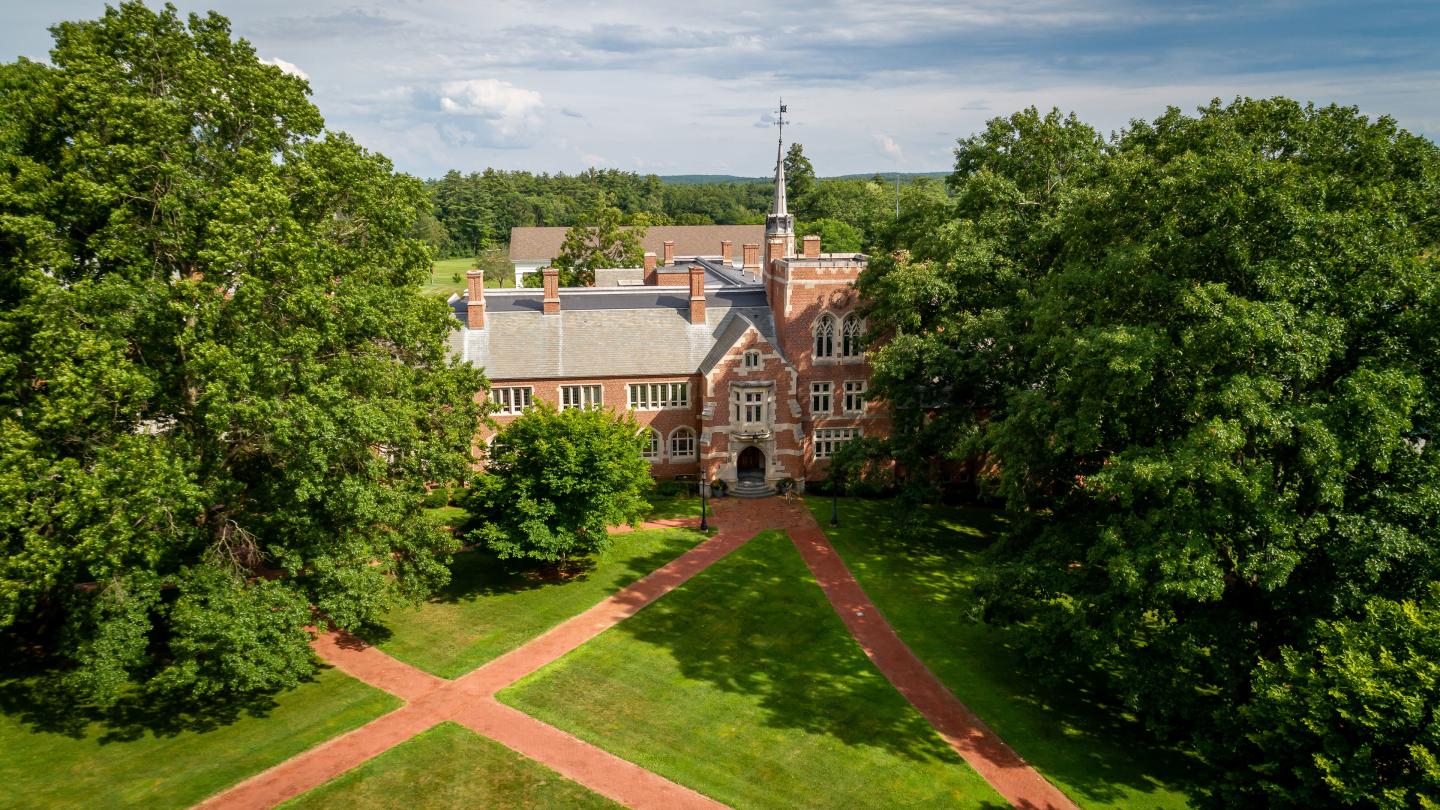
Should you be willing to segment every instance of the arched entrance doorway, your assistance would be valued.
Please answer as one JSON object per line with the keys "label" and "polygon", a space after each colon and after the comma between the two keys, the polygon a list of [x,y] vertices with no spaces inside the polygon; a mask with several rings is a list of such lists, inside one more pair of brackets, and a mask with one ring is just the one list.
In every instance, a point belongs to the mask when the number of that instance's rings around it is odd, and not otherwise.
{"label": "arched entrance doorway", "polygon": [[736,465],[737,479],[750,479],[763,480],[765,473],[765,458],[763,453],[757,446],[747,446],[738,454]]}

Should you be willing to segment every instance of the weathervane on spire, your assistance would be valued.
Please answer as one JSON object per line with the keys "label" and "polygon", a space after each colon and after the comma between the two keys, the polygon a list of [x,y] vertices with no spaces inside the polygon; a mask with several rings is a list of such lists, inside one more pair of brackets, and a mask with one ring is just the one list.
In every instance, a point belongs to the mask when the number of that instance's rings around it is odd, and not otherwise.
{"label": "weathervane on spire", "polygon": [[782,98],[779,105],[776,124],[779,128],[779,141],[783,144],[783,128],[785,121],[784,116],[788,109],[787,105],[784,104]]}

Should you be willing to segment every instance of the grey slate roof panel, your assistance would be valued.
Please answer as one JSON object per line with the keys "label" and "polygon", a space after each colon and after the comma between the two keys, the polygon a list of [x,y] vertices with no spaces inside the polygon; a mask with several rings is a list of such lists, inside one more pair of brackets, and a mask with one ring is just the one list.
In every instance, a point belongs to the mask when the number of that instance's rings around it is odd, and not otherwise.
{"label": "grey slate roof panel", "polygon": [[769,341],[775,341],[773,320],[762,289],[733,288],[707,291],[707,314],[703,324],[691,324],[688,319],[688,297],[675,290],[651,287],[651,291],[596,294],[583,291],[561,292],[562,312],[550,317],[540,313],[540,294],[487,296],[486,329],[462,329],[465,359],[484,369],[491,380],[667,375],[684,376],[697,373],[722,342],[735,340],[751,322]]}

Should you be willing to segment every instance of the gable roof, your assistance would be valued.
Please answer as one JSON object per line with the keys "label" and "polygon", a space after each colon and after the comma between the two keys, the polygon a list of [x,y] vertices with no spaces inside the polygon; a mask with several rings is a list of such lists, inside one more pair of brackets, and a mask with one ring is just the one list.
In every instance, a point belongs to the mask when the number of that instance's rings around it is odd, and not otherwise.
{"label": "gable roof", "polygon": [[[642,241],[644,250],[663,256],[663,241],[674,240],[676,256],[720,256],[722,240],[730,240],[733,244],[733,262],[742,260],[742,246],[747,243],[764,244],[764,225],[701,225],[697,226],[649,226]],[[513,262],[547,262],[559,255],[567,227],[513,227],[510,236],[509,258]]]}
{"label": "gable roof", "polygon": [[[465,361],[484,369],[490,380],[663,376],[688,376],[697,373],[721,342],[727,347],[752,324],[772,345],[775,341],[774,321],[761,287],[707,289],[706,320],[700,324],[689,323],[688,291],[683,288],[568,289],[561,292],[561,313],[549,316],[541,313],[541,290],[490,292],[486,294],[486,324],[484,329],[461,329],[451,343]],[[463,318],[464,298],[452,302],[457,318]]]}
{"label": "gable roof", "polygon": [[[748,310],[736,309],[731,312],[718,329],[714,344],[698,368],[699,373],[707,374],[722,362],[729,350],[752,328],[781,356],[782,362],[788,365],[788,361],[780,351],[772,328],[763,327],[752,319]],[[773,322],[765,326],[773,327]]]}

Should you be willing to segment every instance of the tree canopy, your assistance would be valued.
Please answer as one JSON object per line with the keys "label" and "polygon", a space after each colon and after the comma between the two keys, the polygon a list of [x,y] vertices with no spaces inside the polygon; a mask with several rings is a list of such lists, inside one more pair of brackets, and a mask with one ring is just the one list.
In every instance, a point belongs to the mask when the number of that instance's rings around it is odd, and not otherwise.
{"label": "tree canopy", "polygon": [[622,226],[623,216],[620,210],[609,205],[605,197],[600,195],[582,221],[568,229],[562,242],[560,253],[552,263],[559,271],[560,286],[594,286],[596,269],[609,268],[638,267],[643,263],[643,240],[646,229],[642,226]]}
{"label": "tree canopy", "polygon": [[[812,163],[803,151],[803,145],[797,142],[791,145],[783,159],[787,189],[787,195],[799,204],[813,192],[816,184],[816,174]],[[803,213],[797,209],[792,212],[799,216]]]}
{"label": "tree canopy", "polygon": [[502,557],[559,561],[606,548],[609,542],[608,527],[636,522],[649,507],[643,495],[653,485],[648,462],[641,455],[649,440],[649,430],[642,430],[631,415],[600,409],[556,409],[544,402],[533,407],[500,430],[490,443],[485,470],[475,479],[465,504],[480,525],[466,536],[472,541],[484,545]]}
{"label": "tree canopy", "polygon": [[[1315,712],[1326,683],[1346,688],[1345,676],[1315,672],[1326,652],[1362,642],[1344,634],[1427,598],[1440,573],[1440,455],[1434,442],[1440,348],[1440,157],[1435,144],[1347,108],[1247,99],[1135,123],[1109,143],[1074,118],[1025,110],[959,143],[951,204],[930,204],[900,251],[877,260],[860,283],[872,303],[871,326],[889,339],[874,352],[874,390],[895,413],[894,451],[908,470],[934,469],[933,458],[988,459],[989,482],[1018,515],[982,590],[988,619],[1024,628],[1040,672],[1103,671],[1110,689],[1159,732],[1187,735],[1217,766],[1219,793],[1241,803],[1310,806],[1355,801],[1410,807],[1434,785],[1434,726],[1354,723],[1349,735],[1316,735],[1298,721],[1275,725],[1288,684],[1310,684],[1290,702]],[[1434,679],[1379,669],[1374,689],[1403,684],[1423,715],[1440,707]],[[1418,662],[1401,635],[1367,631],[1364,654]],[[1379,776],[1369,782],[1325,770],[1348,756],[1372,763]],[[1329,711],[1380,710],[1366,695],[1345,694]]]}
{"label": "tree canopy", "polygon": [[428,200],[421,182],[394,174],[388,160],[325,128],[304,81],[263,63],[218,14],[187,18],[128,1],[94,21],[57,24],[50,65],[23,60],[0,67],[0,483],[0,625],[16,647],[5,658],[13,666],[37,652],[76,702],[103,704],[135,689],[202,700],[289,685],[309,673],[311,608],[341,627],[355,628],[399,600],[419,598],[444,581],[450,538],[419,510],[424,483],[458,481],[467,470],[482,377],[447,360],[447,335],[455,324],[443,304],[417,294],[431,257],[411,233]]}

